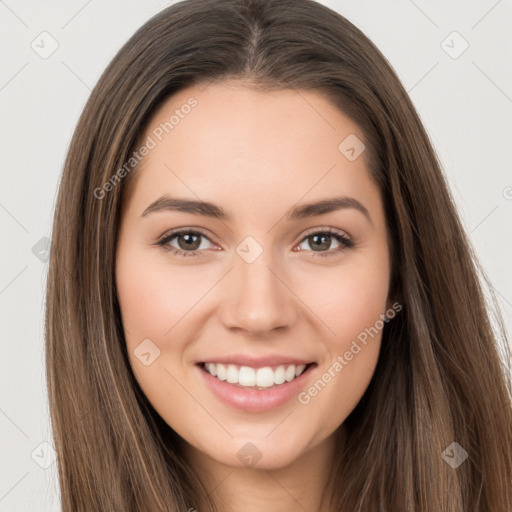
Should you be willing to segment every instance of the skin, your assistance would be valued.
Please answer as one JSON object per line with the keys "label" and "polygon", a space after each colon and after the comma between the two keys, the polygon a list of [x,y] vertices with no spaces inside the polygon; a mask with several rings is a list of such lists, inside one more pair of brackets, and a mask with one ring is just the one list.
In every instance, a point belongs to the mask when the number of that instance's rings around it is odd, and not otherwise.
{"label": "skin", "polygon": [[[143,139],[192,97],[199,102],[145,157],[125,192],[116,257],[116,281],[130,363],[140,386],[158,413],[187,443],[187,457],[223,511],[297,511],[298,504],[308,511],[321,510],[320,497],[333,465],[335,433],[362,397],[376,368],[381,340],[381,331],[306,405],[295,398],[273,410],[256,413],[236,409],[216,397],[197,375],[196,361],[228,354],[292,354],[318,363],[304,388],[308,389],[351,345],[358,335],[376,322],[391,304],[388,299],[390,264],[385,215],[379,191],[368,170],[365,152],[351,162],[337,148],[350,133],[364,141],[363,132],[346,116],[317,92],[287,90],[272,92],[255,91],[238,81],[184,89],[163,103],[151,119]],[[147,206],[163,195],[215,202],[233,216],[229,221],[165,209],[141,217]],[[335,196],[351,196],[364,205],[372,221],[352,207],[296,221],[287,221],[284,214],[295,205]],[[177,256],[155,244],[162,235],[179,228],[201,228],[205,233],[197,256]],[[332,236],[316,253],[310,236],[330,227],[356,241],[354,246],[336,253],[340,243]],[[264,251],[249,264],[235,250],[248,235],[254,238]],[[133,353],[145,338],[159,348],[161,354],[147,367]],[[236,454],[249,441],[257,447],[262,457],[253,467],[246,467]],[[177,235],[168,245],[186,251],[186,241]]]}

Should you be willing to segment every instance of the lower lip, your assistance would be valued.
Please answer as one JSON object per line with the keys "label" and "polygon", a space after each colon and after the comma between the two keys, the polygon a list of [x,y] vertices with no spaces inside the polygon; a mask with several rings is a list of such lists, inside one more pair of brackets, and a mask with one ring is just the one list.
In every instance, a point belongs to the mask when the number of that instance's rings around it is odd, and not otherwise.
{"label": "lower lip", "polygon": [[233,385],[225,381],[222,381],[208,373],[201,365],[195,365],[207,385],[216,396],[233,407],[250,412],[262,412],[274,409],[286,403],[300,392],[307,380],[317,367],[314,363],[306,369],[300,376],[295,378],[291,382],[286,382],[276,387],[265,390],[247,389]]}

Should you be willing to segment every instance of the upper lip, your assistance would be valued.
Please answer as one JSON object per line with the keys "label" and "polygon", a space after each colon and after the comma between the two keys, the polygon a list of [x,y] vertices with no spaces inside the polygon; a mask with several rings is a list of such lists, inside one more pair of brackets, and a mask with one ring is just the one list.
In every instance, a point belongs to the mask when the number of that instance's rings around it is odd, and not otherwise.
{"label": "upper lip", "polygon": [[231,364],[241,366],[246,366],[256,368],[260,368],[268,366],[275,366],[288,364],[301,365],[306,365],[314,362],[315,361],[298,358],[293,356],[278,355],[258,356],[260,357],[241,354],[237,355],[231,355],[216,357],[206,358],[198,362],[198,364],[203,363],[214,363]]}

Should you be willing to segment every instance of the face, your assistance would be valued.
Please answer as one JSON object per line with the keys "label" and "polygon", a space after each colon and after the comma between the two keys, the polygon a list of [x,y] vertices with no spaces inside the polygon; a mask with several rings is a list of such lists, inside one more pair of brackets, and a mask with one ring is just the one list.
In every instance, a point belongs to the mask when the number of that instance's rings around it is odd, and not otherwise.
{"label": "face", "polygon": [[194,86],[181,91],[162,104],[150,122],[139,151],[143,158],[124,197],[116,262],[116,282],[130,363],[141,388],[160,416],[184,439],[195,453],[228,466],[284,467],[329,440],[361,399],[375,370],[379,352],[384,314],[389,308],[388,296],[390,265],[386,223],[380,194],[368,171],[363,134],[351,120],[316,92],[286,90],[275,92],[256,92],[236,81],[202,87]]}

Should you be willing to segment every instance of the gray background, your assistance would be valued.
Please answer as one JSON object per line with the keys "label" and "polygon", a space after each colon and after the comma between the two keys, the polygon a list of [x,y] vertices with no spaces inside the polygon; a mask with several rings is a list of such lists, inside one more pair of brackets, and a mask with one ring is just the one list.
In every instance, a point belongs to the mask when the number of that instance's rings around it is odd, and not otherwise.
{"label": "gray background", "polygon": [[[75,0],[65,2],[0,0],[1,69],[0,73],[1,151],[0,221],[2,241],[0,291],[2,338],[0,414],[1,443],[0,512],[59,511],[58,486],[51,442],[44,374],[43,332],[44,288],[47,268],[45,238],[50,238],[51,219],[63,161],[75,124],[93,85],[117,50],[145,21],[170,3],[161,1]],[[395,0],[391,2],[325,0],[321,2],[341,13],[368,35],[390,61],[411,96],[438,152],[462,217],[476,251],[495,288],[506,322],[510,324],[512,305],[512,269],[511,261],[512,205],[512,89],[511,0],[432,2],[416,0]],[[47,56],[53,45],[59,44],[55,52]]]}

